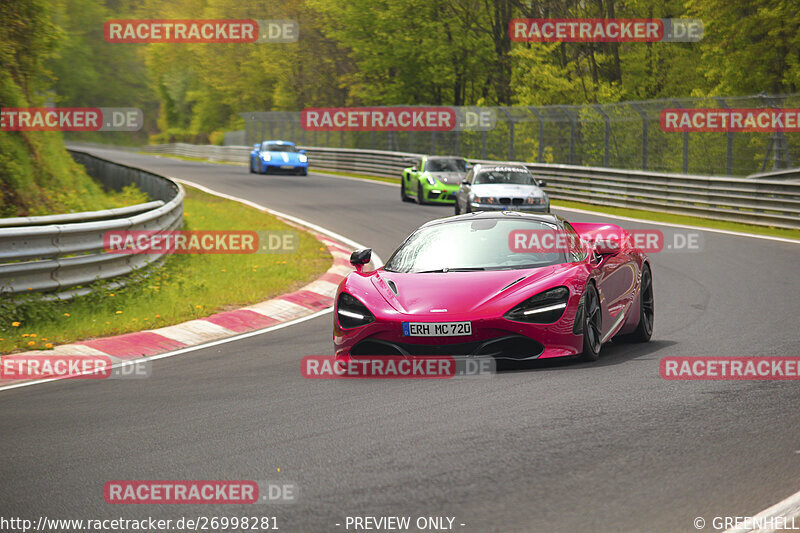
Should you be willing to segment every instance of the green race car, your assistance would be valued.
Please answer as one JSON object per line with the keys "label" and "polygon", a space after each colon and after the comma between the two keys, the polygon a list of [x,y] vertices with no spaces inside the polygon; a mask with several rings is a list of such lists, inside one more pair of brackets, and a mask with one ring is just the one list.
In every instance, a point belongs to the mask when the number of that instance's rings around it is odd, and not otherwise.
{"label": "green race car", "polygon": [[403,201],[411,201],[415,199],[420,204],[432,203],[447,204],[453,204],[455,200],[455,195],[468,170],[469,166],[466,160],[460,157],[450,156],[422,156],[418,167],[414,166],[404,169],[401,178],[401,196]]}

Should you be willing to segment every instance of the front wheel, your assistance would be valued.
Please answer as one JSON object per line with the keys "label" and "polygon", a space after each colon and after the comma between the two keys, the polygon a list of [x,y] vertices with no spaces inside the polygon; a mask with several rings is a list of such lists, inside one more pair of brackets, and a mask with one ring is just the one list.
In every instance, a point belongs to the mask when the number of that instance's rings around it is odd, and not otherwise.
{"label": "front wheel", "polygon": [[406,190],[406,184],[405,175],[401,176],[401,182],[400,186],[401,192],[401,199],[403,202],[407,202],[411,201],[411,198],[407,195]]}
{"label": "front wheel", "polygon": [[423,187],[421,181],[419,184],[418,182],[417,193],[417,200],[418,204],[423,205],[426,203],[424,199],[424,192]]}
{"label": "front wheel", "polygon": [[652,276],[649,265],[645,264],[642,271],[642,277],[640,291],[640,317],[639,324],[629,337],[633,342],[647,342],[652,338],[654,319],[654,298],[653,291]]}
{"label": "front wheel", "polygon": [[581,358],[586,361],[595,361],[599,358],[602,342],[601,343],[602,327],[602,316],[599,297],[596,289],[593,284],[589,284],[584,295],[583,324],[583,350]]}

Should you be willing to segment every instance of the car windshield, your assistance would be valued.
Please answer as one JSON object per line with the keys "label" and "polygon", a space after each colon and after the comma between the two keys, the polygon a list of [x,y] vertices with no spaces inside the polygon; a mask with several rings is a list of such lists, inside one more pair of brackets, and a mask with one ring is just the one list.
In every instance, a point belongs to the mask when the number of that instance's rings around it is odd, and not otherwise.
{"label": "car windshield", "polygon": [[512,232],[531,232],[538,235],[551,232],[553,238],[562,231],[556,225],[534,220],[525,220],[514,217],[506,219],[489,218],[448,222],[419,229],[400,246],[385,265],[386,271],[411,273],[535,268],[567,262],[566,254],[561,251],[537,251],[530,253],[512,250],[511,242]]}
{"label": "car windshield", "polygon": [[508,184],[531,185],[537,185],[535,178],[526,169],[507,168],[503,169],[491,169],[482,171],[476,175],[473,181],[473,185],[480,184]]}
{"label": "car windshield", "polygon": [[466,163],[465,159],[455,158],[438,159],[430,159],[427,161],[426,170],[430,172],[466,172]]}
{"label": "car windshield", "polygon": [[297,152],[296,147],[293,145],[269,143],[271,144],[264,144],[263,151],[276,152]]}

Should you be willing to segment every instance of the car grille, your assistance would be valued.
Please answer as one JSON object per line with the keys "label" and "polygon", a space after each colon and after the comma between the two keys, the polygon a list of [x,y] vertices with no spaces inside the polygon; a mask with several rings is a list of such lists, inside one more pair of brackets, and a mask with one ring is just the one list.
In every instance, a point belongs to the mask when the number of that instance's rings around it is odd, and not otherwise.
{"label": "car grille", "polygon": [[537,341],[521,335],[510,335],[487,340],[449,344],[413,344],[387,341],[380,339],[366,339],[356,344],[351,350],[351,354],[355,356],[386,356],[390,355],[419,356],[491,356],[504,359],[529,359],[538,357],[544,350],[544,346]]}
{"label": "car grille", "polygon": [[502,197],[500,198],[499,199],[499,203],[505,205],[522,205],[525,199],[521,198],[516,198]]}

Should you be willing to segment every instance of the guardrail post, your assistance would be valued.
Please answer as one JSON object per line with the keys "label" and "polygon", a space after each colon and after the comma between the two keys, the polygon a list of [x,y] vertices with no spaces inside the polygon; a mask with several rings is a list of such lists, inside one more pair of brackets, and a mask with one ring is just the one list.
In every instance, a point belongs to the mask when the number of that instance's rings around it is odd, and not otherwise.
{"label": "guardrail post", "polygon": [[647,116],[645,112],[641,110],[638,104],[634,102],[631,102],[632,107],[639,113],[642,119],[642,170],[647,170],[648,135],[648,131]]}

